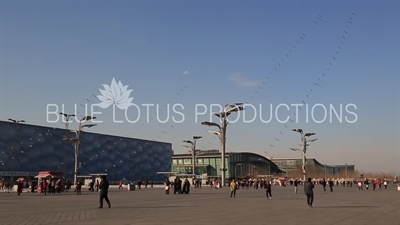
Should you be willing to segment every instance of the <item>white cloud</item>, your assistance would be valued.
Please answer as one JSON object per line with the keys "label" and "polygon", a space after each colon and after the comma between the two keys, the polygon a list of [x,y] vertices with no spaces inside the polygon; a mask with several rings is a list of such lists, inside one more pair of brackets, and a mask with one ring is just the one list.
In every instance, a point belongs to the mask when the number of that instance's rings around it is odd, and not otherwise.
{"label": "white cloud", "polygon": [[188,75],[189,73],[189,71],[187,70],[183,72],[183,75]]}
{"label": "white cloud", "polygon": [[238,85],[242,87],[251,87],[259,85],[260,83],[259,81],[251,80],[249,80],[244,77],[243,77],[241,73],[235,73],[229,76],[229,80],[234,82]]}

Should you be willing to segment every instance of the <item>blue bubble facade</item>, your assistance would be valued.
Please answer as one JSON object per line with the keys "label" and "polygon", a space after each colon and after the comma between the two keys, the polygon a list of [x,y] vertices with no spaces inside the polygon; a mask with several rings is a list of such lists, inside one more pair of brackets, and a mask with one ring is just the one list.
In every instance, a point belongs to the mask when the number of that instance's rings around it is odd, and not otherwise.
{"label": "blue bubble facade", "polygon": [[[157,175],[157,172],[161,172],[170,171],[171,167],[172,148],[172,144],[168,143],[137,139],[107,135],[93,133],[83,132],[81,138],[81,142],[79,154],[79,175],[98,174],[108,174],[109,180],[117,181],[125,178],[129,180],[135,180],[139,179],[153,181],[160,181],[166,178],[162,175]],[[23,124],[18,124],[16,133],[14,171],[28,171],[30,172],[63,170],[64,154],[64,149],[66,149],[66,175],[69,179],[73,177],[74,163],[74,148],[72,143],[62,141],[65,134],[65,129],[54,128]],[[0,120],[0,171],[11,171],[14,139],[14,123]],[[69,137],[75,137],[74,133],[69,132]]]}

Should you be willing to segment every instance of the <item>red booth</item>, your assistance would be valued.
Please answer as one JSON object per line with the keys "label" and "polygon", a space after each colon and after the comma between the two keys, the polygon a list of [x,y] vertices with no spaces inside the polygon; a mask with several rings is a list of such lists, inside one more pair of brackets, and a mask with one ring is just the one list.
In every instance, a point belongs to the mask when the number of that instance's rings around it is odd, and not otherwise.
{"label": "red booth", "polygon": [[[37,176],[34,177],[38,179],[38,184],[40,184],[41,180],[45,179],[46,180],[53,181],[57,181],[59,179],[63,180],[64,177],[63,172],[57,171],[40,171]],[[40,185],[38,185],[38,193],[42,192],[41,191]],[[64,186],[63,184],[62,186]]]}

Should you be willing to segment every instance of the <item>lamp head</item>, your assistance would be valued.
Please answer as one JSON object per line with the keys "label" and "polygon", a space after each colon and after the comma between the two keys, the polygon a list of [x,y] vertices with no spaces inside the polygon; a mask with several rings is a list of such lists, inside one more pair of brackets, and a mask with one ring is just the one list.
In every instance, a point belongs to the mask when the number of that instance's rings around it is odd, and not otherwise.
{"label": "lamp head", "polygon": [[244,104],[242,103],[230,103],[232,104],[227,104],[226,103],[225,108],[229,106],[232,107],[236,106],[240,106]]}
{"label": "lamp head", "polygon": [[193,144],[193,142],[189,140],[184,140],[183,142],[191,144]]}
{"label": "lamp head", "polygon": [[234,112],[241,111],[245,109],[243,106],[235,106],[231,108],[226,111],[228,113]]}
{"label": "lamp head", "polygon": [[203,137],[201,136],[193,136],[194,141],[195,140],[200,139]]}
{"label": "lamp head", "polygon": [[216,135],[220,135],[222,133],[218,131],[206,131],[208,132]]}
{"label": "lamp head", "polygon": [[86,121],[94,119],[96,119],[96,117],[92,116],[94,117],[90,116],[85,116],[79,121]]}
{"label": "lamp head", "polygon": [[307,133],[303,136],[308,137],[315,135],[317,133]]}
{"label": "lamp head", "polygon": [[296,129],[292,129],[292,131],[299,132],[299,133],[303,133],[303,130],[298,128]]}
{"label": "lamp head", "polygon": [[98,124],[86,124],[82,126],[82,128],[85,127],[90,128],[95,126]]}
{"label": "lamp head", "polygon": [[200,123],[203,125],[210,126],[215,126],[219,128],[221,128],[220,125],[217,124],[217,123],[205,121],[205,122]]}

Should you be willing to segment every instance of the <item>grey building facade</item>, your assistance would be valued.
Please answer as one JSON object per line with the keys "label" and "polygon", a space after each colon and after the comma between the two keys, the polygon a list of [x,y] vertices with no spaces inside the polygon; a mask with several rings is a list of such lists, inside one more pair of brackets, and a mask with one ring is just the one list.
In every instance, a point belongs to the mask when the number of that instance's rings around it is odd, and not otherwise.
{"label": "grey building facade", "polygon": [[[318,174],[323,174],[326,172],[327,175],[334,175],[344,173],[353,173],[355,170],[355,165],[346,165],[348,164],[340,165],[331,165],[323,164],[314,158],[307,158],[306,163],[306,167],[309,173],[317,175]],[[294,174],[301,171],[302,163],[302,159],[298,158],[272,158],[271,160],[283,171],[287,174]]]}
{"label": "grey building facade", "polygon": [[[254,177],[258,175],[269,175],[278,174],[282,172],[275,163],[263,156],[255,153],[247,152],[228,152],[225,154],[226,178],[243,178],[247,176]],[[198,150],[203,153],[196,157],[196,169],[195,173],[198,175],[205,174],[209,176],[221,176],[221,153],[217,150],[206,151]],[[192,154],[174,154],[172,157],[172,165],[171,172],[192,174]]]}

